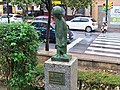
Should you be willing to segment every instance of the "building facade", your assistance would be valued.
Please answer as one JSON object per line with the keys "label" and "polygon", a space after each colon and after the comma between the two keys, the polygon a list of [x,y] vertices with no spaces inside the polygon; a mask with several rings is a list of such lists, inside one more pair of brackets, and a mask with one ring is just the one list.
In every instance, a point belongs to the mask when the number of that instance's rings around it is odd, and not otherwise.
{"label": "building facade", "polygon": [[[108,17],[107,15],[108,22],[107,20],[108,24],[108,27],[111,28],[120,28],[120,0],[108,0],[108,2],[113,2],[113,8],[109,10],[108,11]],[[105,20],[106,14],[106,12],[102,10],[102,5],[107,1],[105,0],[95,0],[95,3],[97,3],[93,5],[92,10],[92,17],[98,21],[99,27],[100,27]]]}
{"label": "building facade", "polygon": [[0,5],[0,15],[7,13],[8,10],[10,14],[11,13],[17,13],[22,14],[22,8],[21,8],[16,5],[13,6],[13,5],[9,3],[8,5],[8,9],[7,6],[6,0],[0,0],[1,4]]}
{"label": "building facade", "polygon": [[[0,15],[3,14],[3,5],[0,5]],[[0,0],[1,3],[3,1],[1,0]]]}

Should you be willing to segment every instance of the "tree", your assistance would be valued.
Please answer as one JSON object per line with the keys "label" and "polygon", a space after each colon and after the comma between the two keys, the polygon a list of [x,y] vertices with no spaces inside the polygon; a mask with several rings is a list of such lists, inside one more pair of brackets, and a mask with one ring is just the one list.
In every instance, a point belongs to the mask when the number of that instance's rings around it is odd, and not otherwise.
{"label": "tree", "polygon": [[47,11],[48,9],[48,23],[46,35],[46,39],[45,50],[48,51],[49,51],[49,42],[50,30],[51,17],[52,4],[52,1],[50,0],[41,0],[43,4],[44,3],[46,6]]}
{"label": "tree", "polygon": [[92,4],[92,0],[62,0],[62,4],[63,2],[66,6],[71,8],[72,11],[73,9],[73,13],[71,14],[75,15],[77,11],[81,8],[87,8],[88,6]]}
{"label": "tree", "polygon": [[14,4],[12,5],[17,5],[22,8],[23,12],[23,19],[25,16],[26,14],[27,16],[28,12],[28,7],[32,6],[33,2],[33,0],[11,0],[10,3]]}

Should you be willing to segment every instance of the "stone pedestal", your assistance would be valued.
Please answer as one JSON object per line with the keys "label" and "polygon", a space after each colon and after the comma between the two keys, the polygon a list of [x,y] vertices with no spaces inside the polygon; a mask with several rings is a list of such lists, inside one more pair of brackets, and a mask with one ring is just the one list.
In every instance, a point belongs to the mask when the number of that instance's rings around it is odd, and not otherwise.
{"label": "stone pedestal", "polygon": [[68,62],[52,61],[50,60],[52,59],[47,60],[44,65],[45,83],[45,90],[77,90],[77,78],[78,66],[78,62],[77,58],[74,57]]}

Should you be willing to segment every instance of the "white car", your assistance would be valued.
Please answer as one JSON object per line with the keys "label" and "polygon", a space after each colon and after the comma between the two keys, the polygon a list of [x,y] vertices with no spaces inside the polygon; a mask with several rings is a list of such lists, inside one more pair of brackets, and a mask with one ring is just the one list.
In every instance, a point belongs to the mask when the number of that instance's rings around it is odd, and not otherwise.
{"label": "white car", "polygon": [[75,29],[84,30],[88,32],[92,32],[90,31],[95,30],[98,28],[98,24],[93,18],[87,17],[76,17],[71,20],[69,21],[66,21],[67,25],[69,29]]}
{"label": "white car", "polygon": [[[23,20],[22,16],[18,14],[9,14],[10,20],[10,22],[22,22]],[[3,23],[8,22],[8,15],[7,14],[3,14],[0,18],[0,23]]]}

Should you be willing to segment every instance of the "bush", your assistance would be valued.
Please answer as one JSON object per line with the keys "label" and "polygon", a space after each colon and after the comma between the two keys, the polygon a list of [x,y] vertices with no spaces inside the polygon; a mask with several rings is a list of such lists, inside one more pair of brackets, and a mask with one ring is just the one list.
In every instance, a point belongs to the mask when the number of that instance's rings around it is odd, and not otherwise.
{"label": "bush", "polygon": [[[105,72],[99,72],[93,71],[95,72],[89,71],[85,71],[79,70],[78,73],[78,90],[116,90],[115,88],[120,86],[120,75],[112,74]],[[42,64],[38,65],[36,70],[42,79],[44,78],[44,65],[40,65]]]}
{"label": "bush", "polygon": [[79,71],[78,76],[78,80],[80,80],[85,81],[89,83],[102,84],[100,83],[107,85],[116,85],[116,86],[120,85],[120,75],[109,74],[105,72],[99,72],[85,71]]}
{"label": "bush", "polygon": [[[40,64],[39,63],[36,67],[36,81],[34,85],[36,87],[40,90],[44,90],[44,65]],[[36,89],[35,88],[35,90],[36,90]]]}
{"label": "bush", "polygon": [[[120,75],[110,74],[106,72],[99,72],[85,71],[79,71],[78,76],[78,80],[79,84],[78,85],[80,89],[78,90],[84,90],[81,88],[88,89],[89,87],[89,90],[95,90],[93,89],[98,90],[117,90],[115,88],[120,86]],[[81,86],[84,84],[84,87]],[[109,89],[106,89],[107,88]]]}
{"label": "bush", "polygon": [[12,90],[29,90],[29,86],[30,86],[34,83],[32,83],[35,79],[35,72],[36,74],[35,68],[37,64],[37,51],[39,44],[39,37],[37,31],[33,28],[35,27],[28,25],[30,24],[24,23],[12,23],[8,24],[7,23],[3,24],[0,24],[0,68],[3,76],[7,78],[4,79],[6,79],[7,87]]}

